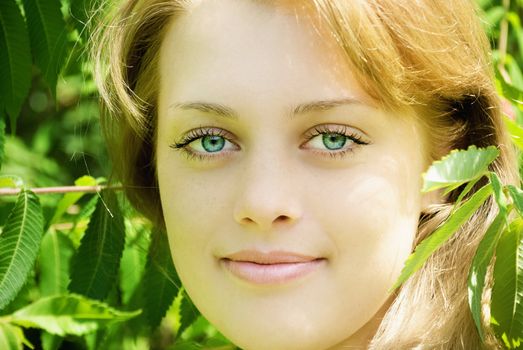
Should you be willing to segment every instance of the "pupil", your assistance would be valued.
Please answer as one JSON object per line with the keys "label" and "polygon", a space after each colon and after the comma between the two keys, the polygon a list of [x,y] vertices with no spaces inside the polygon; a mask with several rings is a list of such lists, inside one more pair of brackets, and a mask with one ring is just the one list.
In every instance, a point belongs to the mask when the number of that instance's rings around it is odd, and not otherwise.
{"label": "pupil", "polygon": [[217,152],[223,149],[224,147],[225,141],[223,137],[215,135],[211,136],[207,136],[203,137],[201,142],[204,149],[208,152]]}
{"label": "pupil", "polygon": [[333,133],[329,133],[331,134],[324,134],[322,138],[323,139],[323,143],[326,147],[327,149],[332,150],[336,150],[341,149],[345,144],[347,139],[348,138],[344,135]]}

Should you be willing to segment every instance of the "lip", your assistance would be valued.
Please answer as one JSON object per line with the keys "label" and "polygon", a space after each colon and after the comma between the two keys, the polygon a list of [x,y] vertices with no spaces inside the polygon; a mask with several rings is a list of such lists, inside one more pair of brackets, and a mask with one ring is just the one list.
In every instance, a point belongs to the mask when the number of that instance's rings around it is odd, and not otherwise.
{"label": "lip", "polygon": [[228,255],[220,260],[223,267],[235,276],[242,280],[255,284],[265,285],[270,284],[280,284],[289,282],[303,277],[313,272],[325,263],[326,259],[312,256],[289,252],[281,251],[274,251],[266,253],[253,250],[244,250]]}

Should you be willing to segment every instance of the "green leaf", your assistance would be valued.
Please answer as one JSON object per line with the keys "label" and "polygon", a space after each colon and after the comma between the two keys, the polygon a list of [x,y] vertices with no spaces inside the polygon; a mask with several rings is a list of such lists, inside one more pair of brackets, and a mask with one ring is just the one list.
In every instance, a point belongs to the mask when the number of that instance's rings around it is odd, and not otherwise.
{"label": "green leaf", "polygon": [[91,195],[91,197],[85,205],[81,208],[79,213],[74,217],[74,224],[72,229],[69,233],[69,238],[72,240],[75,247],[79,247],[81,239],[84,235],[93,214],[96,208],[97,204],[100,199],[100,195],[98,193]]}
{"label": "green leaf", "polygon": [[42,329],[52,334],[63,336],[67,334],[74,335],[83,335],[94,331],[102,327],[106,327],[114,323],[127,320],[140,314],[140,310],[132,312],[124,312],[116,310],[101,302],[88,299],[79,295],[70,294],[68,295],[60,295],[42,298],[12,314],[11,318],[12,322],[24,327],[32,327]]}
{"label": "green leaf", "polygon": [[523,191],[520,189],[512,185],[507,186],[509,194],[513,200],[514,206],[519,214],[519,215],[523,217]]}
{"label": "green leaf", "polygon": [[[69,207],[76,203],[85,193],[83,192],[73,192],[69,193],[66,193],[61,199],[58,204],[54,214],[49,224],[50,225],[58,222]],[[82,176],[75,181],[75,186],[97,186],[96,179],[90,176]]]}
{"label": "green leaf", "polygon": [[41,337],[41,342],[43,350],[57,350],[59,349],[61,344],[62,344],[63,338],[59,336],[43,331],[42,330]]}
{"label": "green leaf", "polygon": [[23,18],[19,8],[15,0],[2,0],[0,3],[0,105],[0,118],[5,110],[10,117],[12,134],[15,133],[16,125],[16,121],[22,105],[29,91],[31,80],[31,57],[28,32]]}
{"label": "green leaf", "polygon": [[393,289],[397,288],[422,266],[429,257],[434,252],[448,240],[472,215],[487,199],[492,193],[492,187],[489,183],[475,193],[460,207],[439,227],[428,237],[421,242],[416,248],[413,254],[409,256],[399,277],[392,288]]}
{"label": "green leaf", "polygon": [[512,102],[519,101],[521,102],[523,99],[523,91],[519,89],[514,85],[510,84],[506,81],[498,68],[495,69],[496,77],[496,86],[500,94]]}
{"label": "green leaf", "polygon": [[499,237],[505,228],[506,218],[506,212],[500,211],[486,232],[479,244],[470,269],[468,279],[468,300],[470,309],[481,339],[484,339],[484,335],[481,321],[482,317],[481,308],[482,310],[482,297],[485,285],[485,279],[488,267],[492,259]]}
{"label": "green leaf", "polygon": [[59,74],[65,58],[67,39],[67,34],[65,22],[62,17],[60,7],[62,3],[58,0],[23,0],[23,4],[27,20],[28,29],[32,52],[36,64],[41,70],[54,95],[56,87],[57,78]]}
{"label": "green leaf", "polygon": [[177,331],[177,337],[179,338],[187,328],[193,324],[196,320],[200,314],[186,293],[183,293],[180,308],[180,325]]}
{"label": "green leaf", "polygon": [[14,175],[3,175],[1,176],[0,177],[0,188],[6,188],[4,187],[13,188],[22,188],[24,185],[23,179],[18,176]]}
{"label": "green leaf", "polygon": [[149,250],[147,263],[143,283],[148,287],[144,289],[144,297],[145,303],[144,308],[146,316],[149,322],[149,326],[154,329],[159,325],[173,301],[179,290],[181,283],[174,267],[170,252],[170,248],[167,240],[167,236],[165,232],[153,229],[152,240]]}
{"label": "green leaf", "polygon": [[5,154],[5,123],[2,117],[0,112],[0,169],[1,169],[3,162]]}
{"label": "green leaf", "polygon": [[23,336],[22,330],[18,327],[8,324],[4,323],[0,323],[0,349],[9,350],[23,350],[23,342],[21,336],[20,338],[20,333],[22,333],[22,338]]}
{"label": "green leaf", "polygon": [[62,294],[66,292],[69,281],[69,268],[70,262],[75,250],[72,242],[67,236],[59,232],[51,231],[43,236],[40,251],[39,261],[40,263],[40,295],[47,296],[58,294]]}
{"label": "green leaf", "polygon": [[507,200],[505,195],[503,191],[503,186],[497,174],[493,172],[489,172],[489,178],[493,188],[494,197],[498,206],[500,210],[506,212],[507,208]]}
{"label": "green leaf", "polygon": [[491,308],[491,315],[496,321],[494,329],[500,338],[504,339],[508,342],[509,348],[516,348],[517,344],[523,339],[523,222],[520,218],[510,226],[510,229],[502,233],[496,248],[496,257],[494,269],[494,283],[492,291]]}
{"label": "green leaf", "polygon": [[126,245],[122,256],[119,279],[122,296],[122,301],[124,305],[127,305],[130,301],[137,287],[141,281],[145,267],[148,249],[150,243],[148,230],[142,225],[134,223],[129,220],[125,220],[126,230],[127,234],[126,239]]}
{"label": "green leaf", "polygon": [[74,262],[69,289],[72,292],[81,294],[92,298],[101,300],[106,297],[117,277],[117,273],[124,246],[125,238],[125,231],[123,219],[114,193],[109,190],[101,192],[102,200],[98,201],[95,211],[74,258]]}
{"label": "green leaf", "polygon": [[9,215],[0,238],[0,309],[3,309],[17,294],[24,284],[27,277],[33,266],[35,260],[38,253],[43,230],[43,216],[39,201],[36,195],[30,191],[24,190],[19,195],[16,203]]}
{"label": "green leaf", "polygon": [[478,149],[476,146],[471,146],[466,150],[454,150],[448,155],[444,157],[439,161],[434,162],[423,176],[424,179],[423,192],[427,192],[442,188],[454,189],[467,182],[472,181],[484,175],[488,167],[499,154],[499,150],[493,146]]}
{"label": "green leaf", "polygon": [[85,38],[88,38],[89,30],[88,23],[92,16],[96,16],[98,13],[91,8],[94,3],[93,1],[85,0],[71,0],[71,13],[74,20],[74,24],[80,35]]}
{"label": "green leaf", "polygon": [[505,14],[505,9],[501,6],[496,6],[489,9],[486,13],[487,21],[490,26],[494,26],[499,23],[504,16]]}
{"label": "green leaf", "polygon": [[513,143],[522,151],[523,151],[523,128],[522,128],[515,122],[509,118],[505,116],[504,115],[503,119],[511,137]]}
{"label": "green leaf", "polygon": [[514,121],[509,118],[505,116],[503,118],[508,131],[512,142],[519,150],[519,151],[523,151],[523,128]]}

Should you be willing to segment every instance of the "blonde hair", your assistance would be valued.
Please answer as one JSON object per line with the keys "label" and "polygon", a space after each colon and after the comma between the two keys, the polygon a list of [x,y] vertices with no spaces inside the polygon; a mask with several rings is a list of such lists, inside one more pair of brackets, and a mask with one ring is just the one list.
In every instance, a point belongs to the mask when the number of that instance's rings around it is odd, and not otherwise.
{"label": "blonde hair", "polygon": [[[491,167],[505,183],[518,183],[518,178],[514,153],[502,122],[500,102],[493,85],[488,41],[479,20],[476,6],[472,0],[439,1],[431,0],[306,0],[299,2],[310,6],[346,55],[347,63],[354,67],[365,90],[386,108],[418,107],[427,112],[422,120],[430,134],[431,159],[439,158],[446,151],[474,144],[479,147],[497,145],[501,153]],[[106,111],[102,124],[114,165],[115,175],[126,186],[128,197],[135,206],[155,222],[163,223],[154,164],[158,52],[167,24],[181,14],[189,1],[161,0],[129,0],[114,8],[97,29],[94,52],[96,78]],[[394,300],[369,346],[373,349],[439,348],[444,349],[476,349],[482,346],[468,307],[467,296],[467,275],[478,244],[496,213],[494,202],[489,199],[458,233],[430,258],[421,270],[411,277],[397,292]],[[459,193],[459,188],[446,197],[445,203],[432,206],[422,213],[416,243],[428,235],[444,221]],[[484,326],[487,336],[486,347],[495,348],[499,346],[489,327],[488,290],[485,294]],[[266,3],[278,5],[280,1],[274,0]]]}

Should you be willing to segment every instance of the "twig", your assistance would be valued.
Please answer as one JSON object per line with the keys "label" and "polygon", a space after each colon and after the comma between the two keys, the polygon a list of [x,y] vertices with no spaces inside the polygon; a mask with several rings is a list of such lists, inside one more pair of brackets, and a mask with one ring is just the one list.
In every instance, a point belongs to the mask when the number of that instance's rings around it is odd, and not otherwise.
{"label": "twig", "polygon": [[[50,194],[71,193],[75,192],[94,193],[99,192],[105,189],[117,190],[122,190],[124,186],[104,186],[101,185],[97,186],[64,186],[52,187],[30,188],[31,191],[37,194]],[[0,196],[14,196],[19,194],[23,190],[19,188],[0,188]]]}

